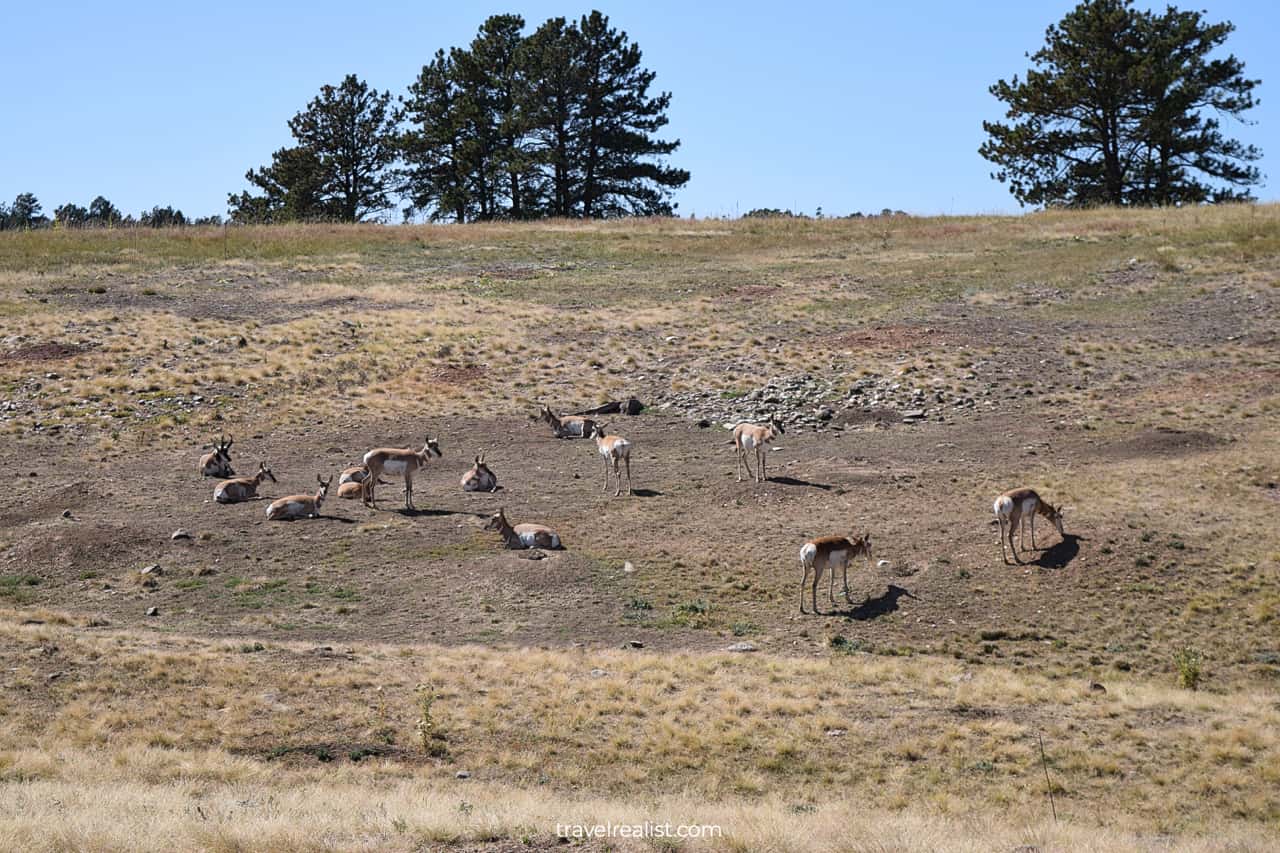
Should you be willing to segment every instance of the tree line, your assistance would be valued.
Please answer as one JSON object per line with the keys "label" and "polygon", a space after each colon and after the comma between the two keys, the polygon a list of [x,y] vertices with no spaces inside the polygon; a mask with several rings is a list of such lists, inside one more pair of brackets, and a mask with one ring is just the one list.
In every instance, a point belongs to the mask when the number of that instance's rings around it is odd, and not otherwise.
{"label": "tree line", "polygon": [[393,198],[401,199],[403,216],[460,222],[531,219],[551,216],[581,218],[674,214],[673,191],[689,182],[689,172],[665,163],[680,143],[656,135],[668,122],[669,92],[650,93],[656,73],[643,67],[641,49],[597,10],[574,21],[552,17],[527,36],[523,17],[508,13],[487,18],[468,47],[438,50],[401,97],[373,89],[355,75],[328,86],[288,123],[296,144],[276,151],[269,164],[245,174],[253,190],[228,195],[232,222],[271,222],[309,220],[360,221],[393,208]]}
{"label": "tree line", "polygon": [[25,192],[17,195],[12,205],[0,201],[0,230],[23,230],[50,227],[84,228],[147,227],[155,228],[190,225],[217,225],[222,223],[222,216],[216,215],[188,219],[182,211],[169,206],[156,206],[138,215],[124,214],[106,198],[100,195],[93,199],[87,207],[72,203],[63,204],[56,208],[52,218],[46,215],[40,202],[33,193]]}

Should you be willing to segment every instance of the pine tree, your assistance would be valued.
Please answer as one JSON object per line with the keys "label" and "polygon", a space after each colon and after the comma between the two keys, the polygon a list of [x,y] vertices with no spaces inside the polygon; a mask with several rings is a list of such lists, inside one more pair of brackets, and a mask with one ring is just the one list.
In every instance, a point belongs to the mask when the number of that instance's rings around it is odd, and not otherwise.
{"label": "pine tree", "polygon": [[455,79],[451,56],[440,49],[411,86],[405,104],[405,114],[411,128],[400,137],[401,152],[407,167],[403,174],[408,197],[414,209],[426,211],[434,221],[451,215],[459,224],[475,216],[475,204],[470,191],[461,110],[458,105],[460,91]]}
{"label": "pine tree", "polygon": [[[1206,25],[1197,13],[1183,13],[1171,7],[1162,15],[1135,10],[1131,0],[1086,0],[1046,31],[1046,45],[1030,56],[1033,66],[1024,80],[998,81],[989,91],[1006,104],[1009,123],[983,122],[989,137],[978,153],[999,167],[992,177],[1007,183],[1019,203],[1039,205],[1168,204],[1249,197],[1235,188],[1257,183],[1261,176],[1250,163],[1262,156],[1256,148],[1222,137],[1217,118],[1201,115],[1206,108],[1238,118],[1254,104],[1251,93],[1257,82],[1243,78],[1243,64],[1232,56],[1220,61],[1205,59],[1233,29],[1231,24]],[[1214,187],[1196,177],[1196,173],[1231,185]]]}

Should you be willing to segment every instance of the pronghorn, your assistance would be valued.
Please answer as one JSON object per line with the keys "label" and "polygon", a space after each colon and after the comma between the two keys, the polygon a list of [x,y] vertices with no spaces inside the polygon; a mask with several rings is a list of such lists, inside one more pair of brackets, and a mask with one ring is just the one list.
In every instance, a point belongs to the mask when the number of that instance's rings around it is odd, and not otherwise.
{"label": "pronghorn", "polygon": [[273,474],[262,460],[258,471],[254,476],[223,480],[215,487],[214,497],[217,502],[224,504],[258,499],[257,489],[265,479],[269,479],[274,483],[278,482]]}
{"label": "pronghorn", "polygon": [[215,443],[215,449],[202,456],[200,460],[200,465],[202,476],[208,477],[227,478],[234,477],[235,473],[231,466],[229,450],[233,443],[233,437],[220,437]]}
{"label": "pronghorn", "polygon": [[[740,423],[733,429],[733,441],[735,446],[737,482],[742,482],[741,472],[744,467],[755,482],[765,482],[767,478],[765,471],[765,458],[769,449],[768,444],[780,434],[784,434],[785,430],[782,424],[776,417],[771,415],[768,424],[760,425],[748,423]],[[747,460],[747,451],[754,449],[757,462],[757,472],[752,472]]]}
{"label": "pronghorn", "polygon": [[812,598],[814,614],[818,614],[817,599],[817,589],[823,572],[829,569],[829,597],[831,604],[835,605],[833,589],[835,572],[838,567],[842,571],[843,587],[846,600],[851,604],[847,575],[848,563],[856,555],[863,554],[869,569],[872,558],[870,533],[854,539],[837,536],[820,537],[806,542],[799,551],[802,568],[802,578],[800,590],[800,612],[804,615],[804,595],[808,576],[811,570],[813,574]]}
{"label": "pronghorn", "polygon": [[512,526],[505,517],[505,510],[501,509],[490,518],[485,526],[485,530],[497,530],[502,537],[506,548],[516,550],[536,547],[555,550],[562,548],[560,537],[552,530],[544,525],[529,523],[520,524]]}
{"label": "pronghorn", "polygon": [[541,419],[550,425],[557,438],[582,438],[589,437],[597,423],[591,419],[576,415],[556,416],[548,406],[544,404],[540,412]]}
{"label": "pronghorn", "polygon": [[607,425],[593,424],[589,436],[595,440],[600,455],[604,463],[605,478],[603,490],[607,493],[611,467],[617,483],[616,496],[621,495],[621,475],[619,471],[619,463],[624,462],[629,495],[634,494],[630,470],[630,462],[631,442],[619,436],[606,434]]}
{"label": "pronghorn", "polygon": [[[368,470],[364,465],[348,467],[339,474],[337,497],[344,499],[364,498],[367,489],[364,484],[368,477]],[[388,485],[387,481],[379,480],[379,485]]]}
{"label": "pronghorn", "polygon": [[484,462],[484,453],[475,456],[475,465],[465,473],[460,482],[463,490],[469,492],[480,491],[495,492],[497,488],[497,478]]}
{"label": "pronghorn", "polygon": [[1005,550],[1005,541],[1007,536],[1010,551],[1012,551],[1015,563],[1021,563],[1014,545],[1014,531],[1019,528],[1019,537],[1018,546],[1025,551],[1025,526],[1029,517],[1031,532],[1032,550],[1036,550],[1034,527],[1035,515],[1043,515],[1055,526],[1060,535],[1065,536],[1062,510],[1044,502],[1034,490],[1027,488],[1021,488],[1006,492],[997,497],[993,505],[993,511],[1000,523],[1000,539],[1004,564],[1009,562]]}
{"label": "pronghorn", "polygon": [[379,484],[381,474],[385,472],[392,475],[402,474],[405,484],[405,502],[407,508],[413,509],[413,474],[424,467],[431,456],[441,457],[442,455],[437,441],[428,436],[421,450],[385,448],[378,448],[368,451],[363,458],[364,467],[368,469],[368,475],[363,482],[365,489],[365,502],[376,507],[375,487]]}
{"label": "pronghorn", "polygon": [[319,486],[318,492],[314,496],[304,495],[292,495],[280,498],[272,502],[266,509],[266,516],[268,520],[292,520],[307,517],[317,517],[324,499],[333,480],[332,474],[326,481],[317,475]]}

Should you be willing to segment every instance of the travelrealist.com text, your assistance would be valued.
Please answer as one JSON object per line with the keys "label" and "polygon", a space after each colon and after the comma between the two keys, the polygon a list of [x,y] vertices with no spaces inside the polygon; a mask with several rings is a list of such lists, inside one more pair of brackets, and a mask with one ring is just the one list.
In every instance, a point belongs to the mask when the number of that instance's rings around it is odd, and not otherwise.
{"label": "travelrealist.com text", "polygon": [[611,822],[591,825],[577,824],[556,824],[556,837],[572,839],[636,838],[671,838],[682,839],[705,838],[722,838],[722,828],[718,825],[698,825],[645,822],[641,823],[629,823],[615,824]]}

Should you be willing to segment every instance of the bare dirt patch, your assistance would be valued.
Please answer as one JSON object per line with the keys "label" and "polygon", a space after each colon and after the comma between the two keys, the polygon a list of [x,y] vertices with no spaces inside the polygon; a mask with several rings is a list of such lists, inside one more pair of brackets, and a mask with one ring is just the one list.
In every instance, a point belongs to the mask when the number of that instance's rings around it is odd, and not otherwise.
{"label": "bare dirt patch", "polygon": [[50,341],[45,343],[28,344],[11,351],[0,353],[0,362],[31,362],[50,361],[70,358],[86,352],[91,348],[87,346]]}

